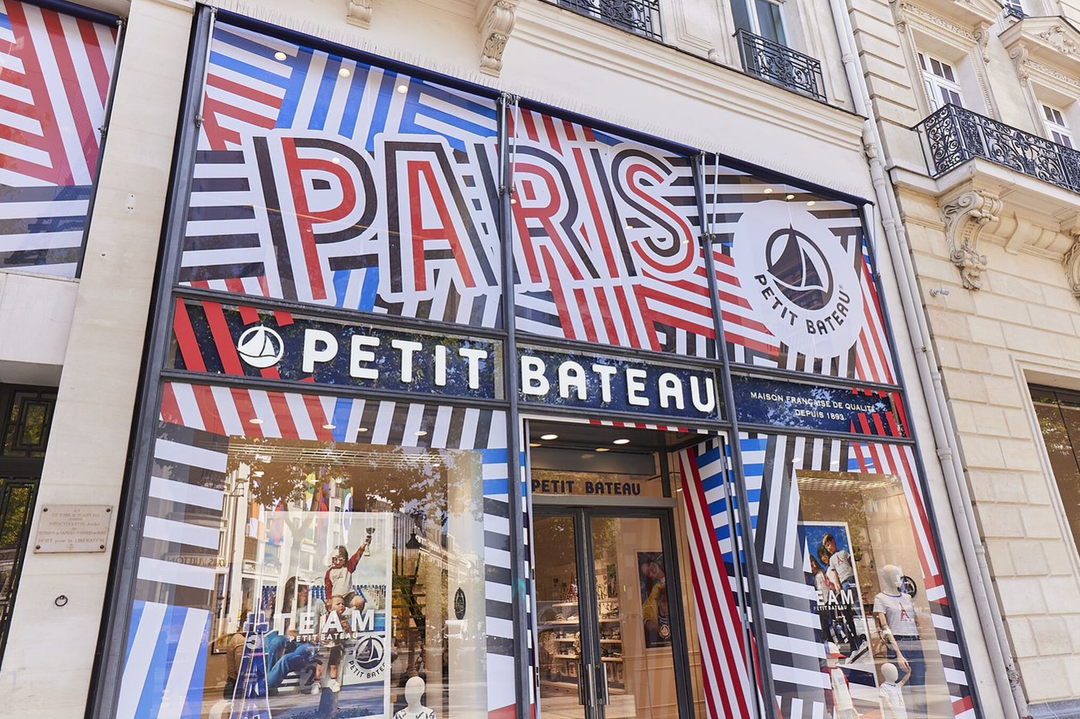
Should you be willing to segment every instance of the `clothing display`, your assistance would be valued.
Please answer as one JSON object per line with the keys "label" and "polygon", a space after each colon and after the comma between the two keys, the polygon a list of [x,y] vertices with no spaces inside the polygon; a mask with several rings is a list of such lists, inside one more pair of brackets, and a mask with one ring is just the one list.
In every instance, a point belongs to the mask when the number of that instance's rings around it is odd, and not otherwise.
{"label": "clothing display", "polygon": [[894,637],[918,637],[919,632],[915,620],[916,613],[911,597],[906,594],[893,595],[882,592],[875,595],[873,610],[874,614],[884,614],[887,624]]}
{"label": "clothing display", "polygon": [[908,716],[902,692],[902,688],[896,682],[883,682],[879,687],[879,697],[881,705],[881,719],[908,719]]}

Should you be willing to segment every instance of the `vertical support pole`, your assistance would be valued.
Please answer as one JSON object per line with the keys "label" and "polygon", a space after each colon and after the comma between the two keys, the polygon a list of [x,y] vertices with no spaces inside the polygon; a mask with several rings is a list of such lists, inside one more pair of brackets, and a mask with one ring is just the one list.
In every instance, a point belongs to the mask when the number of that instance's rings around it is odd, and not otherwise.
{"label": "vertical support pole", "polygon": [[[744,602],[744,594],[748,594],[751,612],[743,615],[747,619],[754,618],[748,637],[744,626],[748,671],[759,679],[758,686],[765,695],[765,716],[771,719],[777,715],[775,701],[776,695],[773,681],[761,595],[754,538],[749,513],[749,503],[745,486],[739,427],[734,404],[729,358],[727,353],[713,250],[712,218],[706,223],[704,155],[700,155],[701,161],[696,172],[699,211],[704,232],[701,238],[712,308],[718,355],[722,363],[722,394],[731,429],[732,480],[729,486],[734,488],[736,505],[728,515],[733,515],[736,509],[742,516],[738,524],[738,533],[733,533],[733,562],[739,587],[740,609]],[[746,591],[743,590],[740,561],[744,557],[746,564]],[[757,697],[753,697],[754,715],[760,717]],[[717,179],[714,172],[713,184],[714,202],[717,189]],[[750,640],[751,636],[755,640],[758,651],[754,652]],[[754,656],[759,658],[755,668]]]}
{"label": "vertical support pole", "polygon": [[513,158],[511,154],[509,113],[517,104],[517,98],[504,93],[499,99],[498,154],[500,165],[500,198],[498,226],[502,257],[502,316],[506,337],[504,352],[504,382],[508,413],[507,420],[508,508],[510,529],[511,595],[514,636],[514,650],[517,718],[531,719],[530,694],[531,683],[528,616],[529,588],[524,542],[523,484],[520,459],[522,450],[518,402],[518,369],[514,315],[514,274],[512,201],[513,195]]}

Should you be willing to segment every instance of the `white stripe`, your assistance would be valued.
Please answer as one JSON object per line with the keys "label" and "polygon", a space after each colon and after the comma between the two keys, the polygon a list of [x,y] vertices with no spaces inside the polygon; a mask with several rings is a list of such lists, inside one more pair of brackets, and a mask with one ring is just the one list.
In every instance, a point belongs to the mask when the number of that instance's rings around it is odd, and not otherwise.
{"label": "white stripe", "polygon": [[[192,681],[195,665],[203,650],[203,638],[207,628],[208,611],[199,609],[188,609],[185,615],[183,625],[172,660],[160,707],[156,719],[181,719]],[[197,681],[201,682],[204,677],[198,677]]]}
{"label": "white stripe", "polygon": [[167,607],[163,604],[144,601],[143,608],[125,664],[120,688],[116,715],[117,719],[134,719],[145,685]]}
{"label": "white stripe", "polygon": [[228,457],[226,453],[218,452],[160,438],[156,440],[154,456],[158,459],[221,472],[226,470]]}
{"label": "white stripe", "polygon": [[216,574],[213,569],[198,567],[143,557],[139,561],[137,577],[141,580],[189,587],[210,591],[213,587]]}
{"label": "white stripe", "polygon": [[[0,219],[31,219],[72,216],[83,216],[87,214],[89,204],[88,200],[51,200],[47,201],[7,202],[0,202]],[[0,117],[4,111],[0,109]]]}
{"label": "white stripe", "polygon": [[201,430],[205,427],[198,404],[195,398],[192,384],[170,383],[175,398],[179,409],[183,426]]}
{"label": "white stripe", "polygon": [[149,489],[149,495],[158,499],[192,506],[196,506],[219,511],[223,509],[224,491],[164,478],[152,476]]}
{"label": "white stripe", "polygon": [[218,550],[221,534],[218,529],[150,516],[146,516],[143,531],[144,536],[165,541],[214,550]]}
{"label": "white stripe", "polygon": [[217,410],[219,420],[227,436],[245,436],[246,429],[238,413],[230,388],[215,386],[211,390]]}

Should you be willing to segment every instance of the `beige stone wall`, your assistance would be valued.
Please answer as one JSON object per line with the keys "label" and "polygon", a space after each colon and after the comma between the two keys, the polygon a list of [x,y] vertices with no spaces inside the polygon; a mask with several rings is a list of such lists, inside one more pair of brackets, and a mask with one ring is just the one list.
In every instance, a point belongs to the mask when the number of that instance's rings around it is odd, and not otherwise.
{"label": "beige stone wall", "polygon": [[[1035,703],[1080,697],[1080,577],[1075,547],[1061,511],[1026,387],[1028,381],[1057,377],[1064,386],[1080,387],[1080,305],[1068,290],[1063,269],[1055,259],[1008,251],[1000,244],[979,244],[989,260],[983,290],[973,291],[962,288],[959,273],[947,256],[945,232],[937,202],[921,194],[903,193],[902,198],[908,234],[916,260],[920,282],[967,475],[1006,627],[1029,701]],[[948,289],[948,295],[930,296],[929,289]]]}

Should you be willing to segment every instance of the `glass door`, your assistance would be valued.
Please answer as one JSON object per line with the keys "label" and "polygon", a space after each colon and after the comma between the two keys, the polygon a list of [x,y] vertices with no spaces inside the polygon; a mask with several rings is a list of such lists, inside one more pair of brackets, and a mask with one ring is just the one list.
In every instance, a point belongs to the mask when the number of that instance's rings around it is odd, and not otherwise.
{"label": "glass door", "polygon": [[680,716],[683,662],[676,662],[676,650],[685,651],[678,614],[678,600],[667,580],[675,571],[666,512],[615,512],[597,507],[538,511],[534,526],[535,539],[541,715],[545,719],[675,719]]}

